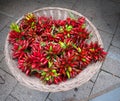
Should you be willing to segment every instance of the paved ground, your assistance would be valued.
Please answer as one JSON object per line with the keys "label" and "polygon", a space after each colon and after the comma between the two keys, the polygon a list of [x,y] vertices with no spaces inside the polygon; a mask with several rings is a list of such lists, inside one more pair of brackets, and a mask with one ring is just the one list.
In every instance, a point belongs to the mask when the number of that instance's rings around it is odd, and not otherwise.
{"label": "paved ground", "polygon": [[[101,91],[104,92],[112,87],[116,85],[120,85],[120,33],[120,1],[118,0],[0,0],[0,101],[83,101],[81,100],[86,101],[88,97],[93,97],[100,93]],[[101,68],[101,69],[90,81],[83,85],[78,88],[69,91],[56,93],[46,93],[33,90],[30,89],[25,87],[20,84],[16,80],[12,75],[7,66],[4,59],[4,47],[5,39],[9,30],[9,28],[8,24],[9,24],[14,21],[25,13],[43,7],[49,7],[47,6],[52,6],[63,7],[75,10],[81,13],[90,19],[92,22],[97,28],[102,38],[104,44],[105,50],[109,52],[108,53],[107,57]]]}

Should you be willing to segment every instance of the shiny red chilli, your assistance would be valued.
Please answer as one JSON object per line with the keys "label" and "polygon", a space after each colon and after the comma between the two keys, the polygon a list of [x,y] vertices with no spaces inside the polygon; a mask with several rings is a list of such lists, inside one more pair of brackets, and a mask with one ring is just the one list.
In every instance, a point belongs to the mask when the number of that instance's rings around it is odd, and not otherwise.
{"label": "shiny red chilli", "polygon": [[11,29],[9,33],[9,42],[12,46],[12,56],[18,63],[18,68],[27,75],[30,76],[34,76],[38,78],[44,82],[42,83],[49,84],[58,84],[61,82],[65,82],[65,81],[75,77],[85,69],[90,64],[94,63],[98,61],[103,61],[105,58],[107,53],[104,50],[98,42],[93,42],[87,43],[87,40],[90,40],[92,33],[87,30],[86,27],[86,21],[84,17],[74,18],[69,17],[64,20],[56,20],[51,17],[39,16],[37,16],[31,13],[27,14],[26,14],[19,24],[13,23],[10,26]]}

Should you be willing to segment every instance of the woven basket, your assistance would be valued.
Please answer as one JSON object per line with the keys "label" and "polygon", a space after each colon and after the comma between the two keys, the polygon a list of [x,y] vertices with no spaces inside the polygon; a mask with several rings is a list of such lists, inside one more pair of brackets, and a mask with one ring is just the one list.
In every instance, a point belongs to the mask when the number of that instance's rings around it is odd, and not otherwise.
{"label": "woven basket", "polygon": [[[30,77],[25,75],[25,73],[21,72],[21,70],[17,68],[17,61],[13,60],[11,54],[11,46],[8,41],[8,39],[9,35],[8,35],[6,40],[5,47],[5,53],[6,61],[8,65],[8,66],[12,73],[15,77],[21,84],[26,86],[32,89],[35,89],[41,91],[47,92],[51,92],[66,91],[76,87],[80,86],[86,82],[100,69],[102,62],[98,62],[90,65],[85,69],[78,75],[74,78],[66,81],[67,82],[63,82],[58,85],[53,84],[51,85],[46,85],[41,82],[38,78],[34,77]],[[45,16],[49,17],[51,16],[55,19],[66,19],[68,17],[71,12],[75,17],[76,18],[83,16],[83,15],[75,11],[63,8],[53,7],[48,7],[46,8],[39,9],[35,11],[32,12],[36,15],[39,16]],[[85,17],[86,19],[87,30],[92,31],[93,37],[89,40],[87,41],[94,41],[92,42],[98,41],[101,45],[103,48],[103,45],[99,34],[97,30],[91,22]],[[22,18],[18,19],[17,23],[21,22],[19,21],[24,17],[20,17]]]}

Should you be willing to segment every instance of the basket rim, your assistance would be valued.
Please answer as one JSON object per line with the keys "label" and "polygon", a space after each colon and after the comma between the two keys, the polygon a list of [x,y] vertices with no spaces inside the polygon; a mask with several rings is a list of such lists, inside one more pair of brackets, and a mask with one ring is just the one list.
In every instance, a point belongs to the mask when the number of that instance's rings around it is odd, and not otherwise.
{"label": "basket rim", "polygon": [[[65,82],[64,82],[63,82],[58,85],[53,84],[51,85],[47,85],[41,84],[41,87],[43,88],[39,88],[35,86],[38,84],[34,85],[32,83],[32,87],[30,83],[31,82],[28,82],[24,84],[23,83],[26,81],[19,81],[23,79],[20,79],[17,77],[16,76],[12,70],[10,69],[13,68],[11,64],[11,62],[8,49],[9,45],[8,39],[9,35],[8,34],[6,39],[5,46],[5,52],[4,50],[5,55],[5,59],[8,66],[12,73],[17,79],[19,82],[26,86],[30,88],[46,92],[53,92],[64,91],[69,90],[73,88],[77,87],[83,84],[88,81],[96,72],[97,71],[99,70],[102,64],[102,62],[98,62],[92,65],[98,65],[100,66],[96,67],[94,72],[92,71],[93,72],[91,77],[90,76],[87,80],[86,78],[86,81],[80,83],[80,85],[78,80],[78,84],[74,85],[74,87],[71,87],[70,85],[71,88],[68,87],[67,89],[65,88],[64,87]],[[98,37],[99,43],[103,48],[103,44],[98,31],[94,25],[93,25],[91,21],[89,21],[87,17],[86,17],[80,13],[79,13],[76,11],[64,8],[56,7],[43,7],[45,8],[41,8],[33,11],[33,13],[35,13],[39,11],[48,10],[64,10],[68,12],[70,12],[76,15],[80,16],[84,16],[87,22],[88,22],[95,32],[97,37]],[[16,22],[16,23],[20,23],[19,22],[24,16],[20,17]],[[70,81],[69,79],[68,81],[65,81],[69,83],[67,84],[69,85],[65,86],[66,87],[73,83],[68,82]],[[82,72],[90,68],[86,67],[88,68],[85,68]],[[80,79],[76,77],[74,78],[72,79]],[[56,86],[58,88],[54,90],[53,90]],[[78,74],[79,75],[82,73]]]}

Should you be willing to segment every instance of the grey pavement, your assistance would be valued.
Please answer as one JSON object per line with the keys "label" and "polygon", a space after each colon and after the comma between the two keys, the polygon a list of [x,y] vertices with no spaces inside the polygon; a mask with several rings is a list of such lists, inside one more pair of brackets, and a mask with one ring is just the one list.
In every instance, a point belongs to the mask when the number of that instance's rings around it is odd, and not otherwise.
{"label": "grey pavement", "polygon": [[[108,89],[117,85],[120,85],[120,1],[118,0],[0,0],[0,101],[88,101],[92,98],[96,96],[98,93],[101,94],[108,90]],[[9,25],[10,23],[15,21],[20,17],[26,13],[43,7],[62,7],[71,9],[79,12],[86,16],[97,28],[100,34],[103,41],[104,47],[108,54],[101,68],[91,79],[91,80],[79,87],[68,91],[62,92],[53,93],[47,92],[49,93],[33,90],[28,88],[20,84],[14,77],[11,73],[7,65],[6,66],[4,51],[5,40],[7,35],[9,31]]]}

